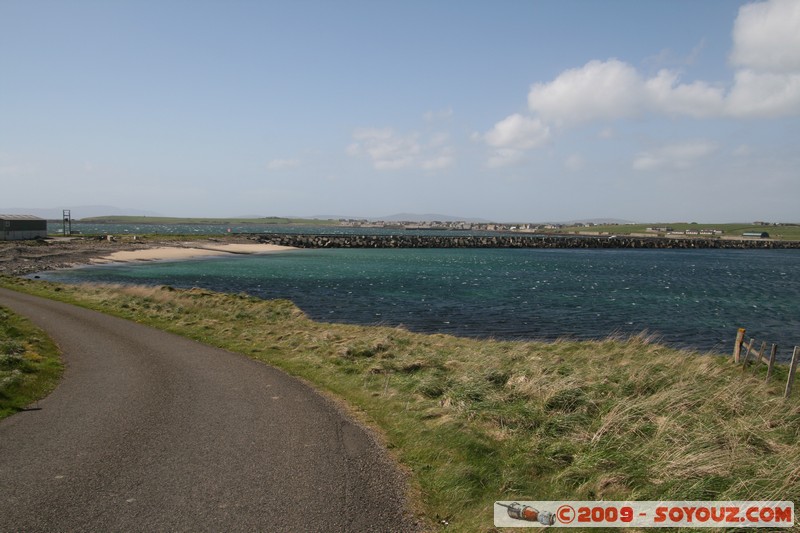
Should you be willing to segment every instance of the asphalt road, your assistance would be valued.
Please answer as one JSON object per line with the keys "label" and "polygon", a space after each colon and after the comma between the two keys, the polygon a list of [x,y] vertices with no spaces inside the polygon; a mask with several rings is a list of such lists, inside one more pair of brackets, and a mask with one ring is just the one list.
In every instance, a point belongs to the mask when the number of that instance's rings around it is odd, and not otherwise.
{"label": "asphalt road", "polygon": [[141,325],[73,306],[0,289],[0,303],[27,317],[46,331],[61,348],[67,366],[61,385],[32,409],[0,421],[0,531],[348,531],[407,531],[416,529],[404,509],[402,477],[378,444],[331,403],[304,384],[282,372],[253,360]]}

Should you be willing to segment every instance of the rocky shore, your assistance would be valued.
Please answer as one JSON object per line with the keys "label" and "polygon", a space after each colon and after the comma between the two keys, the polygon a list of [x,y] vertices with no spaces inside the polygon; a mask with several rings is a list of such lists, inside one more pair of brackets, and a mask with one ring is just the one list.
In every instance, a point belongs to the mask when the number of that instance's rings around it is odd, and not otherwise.
{"label": "rocky shore", "polygon": [[[126,236],[116,238],[94,237],[58,238],[26,241],[0,241],[0,275],[19,276],[39,272],[117,260],[121,252],[139,252],[154,251],[165,248],[185,252],[180,256],[189,257],[193,249],[197,257],[199,249],[203,255],[214,255],[221,247],[240,246],[260,246],[255,236],[238,236],[212,238],[184,241],[167,238],[162,239],[153,237],[137,238]],[[165,259],[169,258],[143,254],[143,259]],[[243,253],[236,248],[227,253]]]}
{"label": "rocky shore", "polygon": [[[184,241],[171,238],[122,236],[117,238],[95,237],[58,238],[29,241],[0,241],[0,275],[21,275],[82,265],[116,261],[174,259],[184,259],[193,257],[225,254],[258,253],[269,251],[264,245],[299,248],[606,248],[629,249],[637,248],[652,249],[800,249],[800,241],[700,239],[677,239],[616,236],[461,236],[376,235],[240,234]],[[120,253],[138,251],[138,254]]]}
{"label": "rocky shore", "polygon": [[601,248],[624,249],[638,248],[653,249],[700,249],[704,248],[723,249],[800,249],[800,241],[779,241],[766,239],[734,240],[719,239],[685,238],[681,239],[650,237],[608,236],[504,236],[429,236],[407,235],[328,235],[270,234],[257,237],[260,242],[300,248],[579,248]]}

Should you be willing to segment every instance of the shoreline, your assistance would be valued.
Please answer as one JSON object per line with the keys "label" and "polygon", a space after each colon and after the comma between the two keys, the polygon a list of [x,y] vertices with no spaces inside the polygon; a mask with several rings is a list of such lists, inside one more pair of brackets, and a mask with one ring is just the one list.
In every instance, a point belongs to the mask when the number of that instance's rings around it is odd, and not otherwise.
{"label": "shoreline", "polygon": [[800,241],[780,241],[769,239],[726,239],[647,237],[624,236],[536,235],[461,236],[441,235],[369,235],[265,234],[258,237],[259,242],[283,245],[299,248],[508,248],[549,249],[753,249],[800,249]]}
{"label": "shoreline", "polygon": [[238,255],[259,255],[293,250],[295,247],[257,242],[254,238],[236,236],[190,240],[153,237],[135,237],[124,236],[110,239],[102,237],[51,238],[44,240],[22,241],[0,241],[0,275],[21,276],[43,272],[84,266],[157,261],[178,261],[217,257],[232,257]]}
{"label": "shoreline", "polygon": [[115,251],[108,255],[96,258],[90,258],[89,265],[97,265],[159,261],[187,260],[214,257],[221,257],[239,255],[259,255],[294,250],[294,247],[269,244],[207,244],[198,246],[161,246],[147,249]]}
{"label": "shoreline", "polygon": [[42,240],[20,241],[0,241],[0,275],[22,276],[45,271],[73,268],[78,266],[155,261],[178,261],[205,258],[272,253],[305,248],[546,248],[601,249],[734,249],[757,250],[800,249],[800,241],[696,239],[673,239],[656,237],[590,236],[474,236],[352,235],[284,234],[239,234],[201,237],[139,236],[130,235],[102,236],[52,237]]}

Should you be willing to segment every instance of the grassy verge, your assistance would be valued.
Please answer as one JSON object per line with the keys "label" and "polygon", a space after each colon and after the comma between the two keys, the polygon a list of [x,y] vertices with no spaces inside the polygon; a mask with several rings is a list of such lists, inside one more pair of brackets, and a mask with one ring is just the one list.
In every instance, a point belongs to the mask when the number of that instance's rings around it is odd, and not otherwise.
{"label": "grassy verge", "polygon": [[28,320],[13,313],[4,307],[0,307],[0,420],[20,410],[49,393],[56,385],[63,369],[58,349],[52,341],[40,330],[31,324]]}
{"label": "grassy verge", "polygon": [[716,224],[708,223],[699,224],[693,223],[658,223],[654,224],[634,224],[600,225],[589,227],[579,227],[575,226],[560,228],[556,230],[545,230],[544,233],[596,232],[618,235],[629,235],[633,233],[639,234],[666,235],[666,232],[647,232],[648,227],[668,227],[675,231],[682,232],[687,231],[718,230],[724,231],[722,237],[741,237],[744,232],[754,232],[758,233],[765,232],[769,233],[770,238],[778,240],[795,241],[800,240],[800,225],[762,226],[744,223],[737,223]]}
{"label": "grassy verge", "polygon": [[740,370],[723,357],[672,350],[641,337],[590,342],[505,342],[416,334],[395,328],[314,323],[289,301],[265,301],[246,296],[159,287],[62,286],[27,280],[0,278],[0,285],[68,301],[149,324],[272,363],[346,400],[367,423],[380,429],[393,453],[410,471],[430,527],[464,531],[492,531],[494,500],[659,500],[800,500],[800,399],[782,400],[785,368],[765,387],[763,369]]}

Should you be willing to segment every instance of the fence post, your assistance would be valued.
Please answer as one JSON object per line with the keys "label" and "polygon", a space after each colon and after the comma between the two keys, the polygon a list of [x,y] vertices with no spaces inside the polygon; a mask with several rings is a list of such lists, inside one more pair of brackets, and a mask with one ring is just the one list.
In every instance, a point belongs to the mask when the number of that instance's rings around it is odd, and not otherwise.
{"label": "fence post", "polygon": [[739,328],[737,334],[733,354],[734,363],[738,364],[740,361],[740,357],[741,347],[743,343],[745,332],[745,328]]}
{"label": "fence post", "polygon": [[742,367],[743,367],[743,371],[745,369],[754,343],[754,339],[751,338],[749,343],[748,344]]}
{"label": "fence post", "polygon": [[766,347],[766,341],[762,341],[762,343],[758,356],[758,363],[759,363],[763,362],[763,357]]}
{"label": "fence post", "polygon": [[776,344],[772,344],[769,360],[767,373],[765,383],[768,383],[772,373],[774,366],[774,364],[778,347]]}
{"label": "fence post", "polygon": [[788,398],[791,394],[797,365],[800,358],[800,347],[796,346],[795,345],[794,349],[789,371],[786,388],[785,391],[784,398]]}

